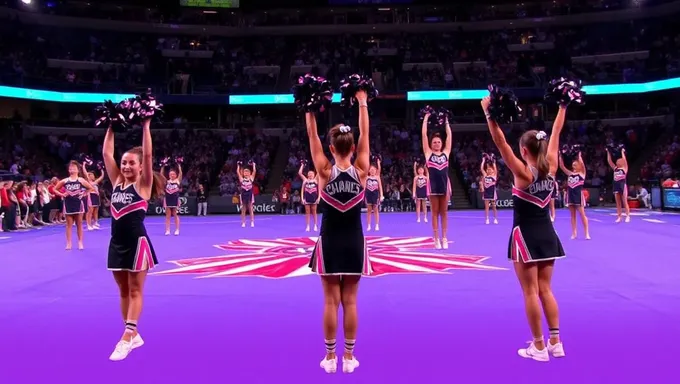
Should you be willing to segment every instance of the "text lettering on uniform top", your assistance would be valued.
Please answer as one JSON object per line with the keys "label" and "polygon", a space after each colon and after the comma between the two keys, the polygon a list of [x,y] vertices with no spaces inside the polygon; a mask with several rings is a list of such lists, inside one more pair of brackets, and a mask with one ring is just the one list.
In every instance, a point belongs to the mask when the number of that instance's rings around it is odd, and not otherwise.
{"label": "text lettering on uniform top", "polygon": [[346,193],[359,194],[361,191],[361,185],[355,182],[351,181],[335,181],[328,184],[325,188],[325,192],[332,196],[333,195],[339,193]]}
{"label": "text lettering on uniform top", "polygon": [[127,205],[132,203],[135,196],[135,195],[131,193],[121,192],[114,192],[112,195],[110,200],[112,204],[123,204]]}
{"label": "text lettering on uniform top", "polygon": [[553,180],[545,179],[531,184],[529,188],[529,193],[533,195],[534,194],[541,192],[550,191],[554,188],[554,182]]}

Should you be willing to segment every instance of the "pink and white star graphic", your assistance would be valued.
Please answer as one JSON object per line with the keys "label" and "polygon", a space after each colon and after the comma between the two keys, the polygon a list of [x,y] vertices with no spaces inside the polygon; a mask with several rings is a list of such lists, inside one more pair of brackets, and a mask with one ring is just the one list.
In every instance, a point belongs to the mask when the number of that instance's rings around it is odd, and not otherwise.
{"label": "pink and white star graphic", "polygon": [[[265,240],[253,240],[243,239],[229,242],[223,245],[215,245],[219,249],[234,253],[228,255],[171,261],[177,268],[154,273],[156,275],[177,275],[188,274],[203,277],[228,277],[251,276],[270,278],[289,278],[314,274],[308,266],[311,254],[318,237],[296,237]],[[392,274],[433,274],[449,273],[453,270],[502,270],[506,269],[482,264],[489,257],[481,256],[440,253],[434,251],[432,237],[395,237],[367,236],[366,240],[373,271],[371,278]]]}

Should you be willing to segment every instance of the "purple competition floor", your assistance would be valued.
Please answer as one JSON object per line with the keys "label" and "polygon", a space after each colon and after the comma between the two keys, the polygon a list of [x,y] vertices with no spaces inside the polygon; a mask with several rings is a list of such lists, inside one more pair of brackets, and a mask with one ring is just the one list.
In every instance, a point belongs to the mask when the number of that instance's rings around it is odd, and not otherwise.
{"label": "purple competition floor", "polygon": [[0,382],[5,383],[119,383],[129,380],[141,383],[335,383],[524,383],[547,380],[551,383],[672,383],[678,356],[673,346],[680,343],[680,254],[678,246],[680,215],[636,212],[630,224],[615,224],[612,210],[590,209],[592,240],[569,240],[569,218],[566,210],[559,210],[556,224],[569,257],[558,262],[553,284],[561,309],[561,332],[568,357],[546,363],[524,360],[515,353],[530,339],[520,289],[506,255],[512,212],[501,211],[499,225],[484,225],[482,211],[450,211],[450,250],[434,251],[430,238],[430,223],[415,223],[415,214],[383,214],[380,232],[366,233],[378,276],[363,280],[359,298],[360,326],[356,354],[362,365],[353,375],[327,375],[317,366],[325,353],[321,325],[322,297],[319,280],[305,268],[314,234],[304,232],[303,216],[257,216],[255,228],[241,228],[237,216],[184,217],[181,237],[163,236],[162,218],[148,218],[148,229],[161,264],[147,280],[145,306],[139,329],[147,343],[120,363],[107,360],[122,331],[116,288],[109,272],[105,270],[109,224],[104,220],[102,232],[86,232],[84,251],[64,251],[63,227],[52,227],[29,232],[0,235]]}

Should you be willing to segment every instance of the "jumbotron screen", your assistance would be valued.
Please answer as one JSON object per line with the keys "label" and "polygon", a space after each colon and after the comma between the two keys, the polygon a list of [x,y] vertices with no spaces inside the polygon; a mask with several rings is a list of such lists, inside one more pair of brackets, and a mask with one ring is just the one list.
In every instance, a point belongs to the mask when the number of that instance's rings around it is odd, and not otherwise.
{"label": "jumbotron screen", "polygon": [[192,7],[207,8],[239,8],[239,0],[180,0],[180,6]]}

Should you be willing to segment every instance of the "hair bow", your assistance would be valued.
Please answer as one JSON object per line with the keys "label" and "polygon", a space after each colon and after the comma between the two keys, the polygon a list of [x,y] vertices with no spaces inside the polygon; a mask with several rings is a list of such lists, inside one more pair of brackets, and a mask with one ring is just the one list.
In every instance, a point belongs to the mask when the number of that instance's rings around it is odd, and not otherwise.
{"label": "hair bow", "polygon": [[351,129],[350,127],[346,125],[343,125],[339,127],[340,132],[343,133],[348,133],[352,130]]}
{"label": "hair bow", "polygon": [[538,131],[536,135],[536,139],[540,141],[546,139],[547,136],[546,132],[542,131]]}

